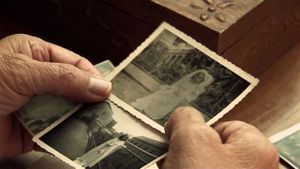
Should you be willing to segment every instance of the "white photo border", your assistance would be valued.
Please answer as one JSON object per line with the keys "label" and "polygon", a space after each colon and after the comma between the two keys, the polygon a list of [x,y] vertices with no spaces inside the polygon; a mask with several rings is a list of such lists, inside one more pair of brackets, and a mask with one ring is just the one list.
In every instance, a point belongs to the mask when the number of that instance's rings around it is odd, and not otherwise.
{"label": "white photo border", "polygon": [[[277,133],[270,137],[269,138],[270,141],[274,144],[293,134],[299,131],[300,131],[300,123],[298,123],[282,131]],[[281,154],[280,157],[282,159],[290,165],[295,168],[297,168],[296,166],[284,157]]]}
{"label": "white photo border", "polygon": [[273,143],[275,143],[291,135],[300,130],[300,123],[298,123],[286,129],[275,134],[270,137],[269,136],[269,140]]}
{"label": "white photo border", "polygon": [[[58,120],[53,124],[51,125],[41,132],[34,136],[32,140],[39,146],[48,152],[57,157],[64,162],[73,167],[76,169],[84,169],[86,168],[81,166],[81,165],[70,159],[60,152],[53,148],[42,140],[40,139],[50,131],[59,125],[63,123],[67,118],[71,117],[71,115],[75,114],[77,110],[78,110],[84,105],[80,104],[82,105],[78,105],[73,109]],[[153,165],[159,161],[166,157],[166,153],[163,153],[163,154],[153,160],[141,168],[142,169],[146,169]],[[107,103],[111,104],[115,104],[118,108],[126,113],[126,110],[123,109],[111,101],[107,101]],[[129,113],[128,115],[133,118],[131,114]],[[167,142],[164,142],[168,144],[168,142],[169,141],[165,140]]]}
{"label": "white photo border", "polygon": [[[226,59],[220,56],[192,38],[169,24],[165,22],[163,22],[149,37],[118,66],[116,68],[111,74],[107,76],[107,80],[111,81],[129,64],[148,46],[164,31],[166,30],[170,32],[205,54],[212,59],[222,65],[226,68],[230,70],[240,77],[249,82],[249,86],[236,98],[220,112],[207,122],[207,125],[211,125],[217,121],[227,113],[237,104],[258,84],[259,80],[253,76],[233,64]],[[160,132],[164,133],[164,127],[159,124],[147,116],[140,112],[118,97],[112,93],[109,98],[113,102],[136,117]]]}

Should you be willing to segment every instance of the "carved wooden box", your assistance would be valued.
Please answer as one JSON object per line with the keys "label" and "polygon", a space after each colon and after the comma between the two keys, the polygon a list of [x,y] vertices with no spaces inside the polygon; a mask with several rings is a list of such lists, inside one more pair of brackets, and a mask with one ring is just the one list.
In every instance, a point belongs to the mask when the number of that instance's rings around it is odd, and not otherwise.
{"label": "carved wooden box", "polygon": [[262,73],[281,56],[281,54],[299,39],[299,35],[300,25],[299,21],[300,17],[300,3],[296,0],[211,0],[152,0],[152,1],[173,11],[201,25],[209,28],[213,32],[217,34],[217,44],[207,44],[213,49],[245,69],[256,75],[260,75]]}
{"label": "carved wooden box", "polygon": [[[193,21],[210,29],[214,32],[219,35],[218,39],[218,43],[211,47],[218,52],[223,51],[246,32],[250,29],[253,25],[250,20],[256,19],[256,23],[263,19],[264,16],[260,16],[259,18],[248,17],[246,23],[241,22],[243,17],[247,17],[246,14],[255,12],[255,8],[263,2],[263,0],[152,0],[152,1],[173,11]],[[262,13],[261,15],[266,15],[269,13],[265,12],[264,14]],[[239,27],[234,29],[234,25]]]}
{"label": "carved wooden box", "polygon": [[133,49],[141,43],[162,21],[166,21],[183,31],[208,47],[242,68],[256,76],[260,76],[285,52],[300,39],[300,0],[129,0],[96,0],[96,4],[92,5],[91,10],[92,15],[105,25],[116,32],[122,40],[128,43]]}

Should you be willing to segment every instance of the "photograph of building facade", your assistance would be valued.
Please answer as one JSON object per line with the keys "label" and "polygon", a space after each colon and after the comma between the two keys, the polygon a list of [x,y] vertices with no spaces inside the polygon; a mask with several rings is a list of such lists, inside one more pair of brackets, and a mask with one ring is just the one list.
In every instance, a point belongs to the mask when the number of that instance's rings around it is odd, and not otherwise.
{"label": "photograph of building facade", "polygon": [[[163,154],[167,151],[167,144],[156,139],[151,135],[147,135],[147,131],[143,134],[138,134],[134,133],[134,130],[138,130],[140,124],[136,125],[133,121],[124,120],[114,117],[130,116],[128,113],[123,112],[111,103],[110,102],[98,103],[100,104],[86,105],[83,107],[61,124],[42,137],[41,140],[61,154],[83,167],[95,169],[120,169],[137,169],[142,167]],[[128,126],[128,128],[121,131],[117,125],[121,125],[118,123],[124,123],[120,126]],[[119,113],[124,113],[119,116],[113,116]],[[112,104],[114,108],[112,110]],[[142,131],[146,129],[141,129]]]}

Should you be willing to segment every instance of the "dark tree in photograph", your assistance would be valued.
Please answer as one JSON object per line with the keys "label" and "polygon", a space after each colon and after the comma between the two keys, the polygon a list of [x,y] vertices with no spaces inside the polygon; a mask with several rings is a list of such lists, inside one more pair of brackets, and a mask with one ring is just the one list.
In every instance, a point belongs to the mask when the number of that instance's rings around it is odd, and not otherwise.
{"label": "dark tree in photograph", "polygon": [[[161,35],[142,52],[132,63],[150,75],[154,79],[163,85],[165,84],[170,85],[174,83],[186,75],[197,70],[204,69],[215,79],[212,83],[206,87],[206,90],[190,103],[192,105],[204,113],[207,117],[211,118],[213,117],[228,105],[248,87],[251,84],[211,58],[168,31],[164,31]],[[166,37],[173,40],[171,44],[166,44]]]}

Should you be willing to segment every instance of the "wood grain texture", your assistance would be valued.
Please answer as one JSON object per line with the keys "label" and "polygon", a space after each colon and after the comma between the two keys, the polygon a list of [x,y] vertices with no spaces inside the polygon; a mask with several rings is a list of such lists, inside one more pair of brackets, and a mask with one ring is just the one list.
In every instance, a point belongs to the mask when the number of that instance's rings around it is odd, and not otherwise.
{"label": "wood grain texture", "polygon": [[[248,72],[258,77],[260,76],[287,51],[290,47],[294,45],[300,37],[300,0],[265,0],[250,11],[241,17],[233,24],[229,28],[222,32],[218,32],[197,22],[189,19],[183,15],[177,14],[181,11],[176,12],[165,7],[148,0],[134,0],[130,1],[120,0],[92,0],[102,5],[95,7],[96,14],[107,10],[107,13],[113,13],[114,10],[120,15],[127,15],[127,20],[122,17],[108,17],[107,21],[111,23],[110,29],[122,33],[117,33],[131,46],[136,47],[138,43],[143,41],[150,30],[158,26],[162,21],[166,21],[195,39]],[[194,0],[179,0],[183,3],[181,8],[186,8]],[[171,1],[167,3],[171,6]],[[96,18],[105,18],[99,16]],[[125,31],[127,30],[135,30],[133,31]],[[133,37],[131,34],[134,32]]]}
{"label": "wood grain texture", "polygon": [[[243,16],[254,9],[258,5],[264,1],[262,0],[245,0],[241,1],[231,0],[230,1],[226,0],[179,0],[174,1],[170,0],[152,0],[152,1],[178,13],[198,23],[206,26],[213,30],[217,31],[217,32],[221,33],[228,29],[235,23]],[[207,17],[200,17],[205,15]]]}
{"label": "wood grain texture", "polygon": [[254,29],[233,45],[221,54],[223,56],[229,60],[243,69],[256,76],[260,76],[286,52],[294,45],[296,44],[300,37],[300,0],[290,0],[286,1],[282,5],[278,10],[272,12],[262,23],[258,24]]}
{"label": "wood grain texture", "polygon": [[[125,0],[95,0],[101,3],[113,6],[117,10],[121,11],[151,26],[156,27],[160,25],[164,21],[165,21],[171,24],[182,31],[186,32],[186,33],[199,41],[209,48],[215,51],[217,50],[218,40],[219,34],[211,29],[187,18],[175,12],[153,2],[148,0],[133,0],[129,1]],[[139,27],[138,22],[133,26]],[[113,22],[118,22],[118,19]],[[143,31],[141,28],[139,31]]]}
{"label": "wood grain texture", "polygon": [[255,126],[263,132],[268,137],[293,125],[300,122],[300,43],[299,43],[275,64],[261,77],[261,81],[257,87],[240,103],[231,111],[222,118],[221,121],[235,120],[239,120],[247,122]]}

